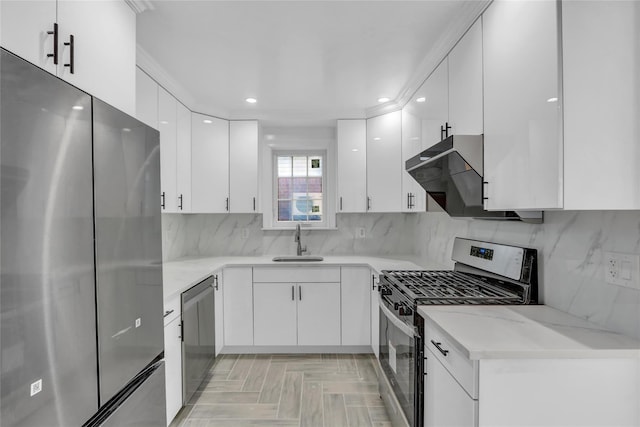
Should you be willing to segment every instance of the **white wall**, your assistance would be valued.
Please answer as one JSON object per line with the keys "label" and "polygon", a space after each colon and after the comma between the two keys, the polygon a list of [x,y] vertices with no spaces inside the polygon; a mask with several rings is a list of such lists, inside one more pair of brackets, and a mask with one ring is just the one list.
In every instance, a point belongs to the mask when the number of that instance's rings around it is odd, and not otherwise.
{"label": "white wall", "polygon": [[453,220],[444,213],[430,213],[420,214],[416,224],[418,237],[417,248],[418,254],[423,258],[434,259],[452,267],[450,257],[453,237],[457,236],[520,245],[538,249],[541,296],[545,304],[584,318],[612,330],[640,339],[640,291],[606,284],[604,278],[604,252],[611,251],[615,252],[640,253],[640,211],[585,211],[581,212],[545,212],[544,224],[534,225],[501,221]]}

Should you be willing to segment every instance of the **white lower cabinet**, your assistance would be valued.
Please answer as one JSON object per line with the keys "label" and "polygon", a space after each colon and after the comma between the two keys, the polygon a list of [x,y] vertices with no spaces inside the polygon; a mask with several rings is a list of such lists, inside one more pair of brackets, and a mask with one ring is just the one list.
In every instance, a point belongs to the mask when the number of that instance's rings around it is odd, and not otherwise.
{"label": "white lower cabinet", "polygon": [[287,283],[254,283],[254,319],[255,345],[297,345],[297,340],[296,309],[295,292],[295,284]]}
{"label": "white lower cabinet", "polygon": [[342,304],[341,317],[342,345],[367,346],[371,345],[371,313],[370,292],[372,280],[369,267],[341,267],[341,298]]}
{"label": "white lower cabinet", "polygon": [[169,425],[173,419],[182,407],[182,349],[181,326],[181,320],[179,308],[177,314],[172,320],[165,324],[164,329],[165,357],[166,404],[167,425]]}
{"label": "white lower cabinet", "polygon": [[252,267],[228,267],[223,269],[223,301],[224,346],[250,346],[254,344],[254,328],[253,315],[254,310],[252,306],[254,299],[253,293],[252,272]]}
{"label": "white lower cabinet", "polygon": [[297,344],[301,346],[310,345],[331,345],[336,346],[341,344],[340,296],[341,288],[341,283],[302,283],[297,286],[298,295],[297,302]]}

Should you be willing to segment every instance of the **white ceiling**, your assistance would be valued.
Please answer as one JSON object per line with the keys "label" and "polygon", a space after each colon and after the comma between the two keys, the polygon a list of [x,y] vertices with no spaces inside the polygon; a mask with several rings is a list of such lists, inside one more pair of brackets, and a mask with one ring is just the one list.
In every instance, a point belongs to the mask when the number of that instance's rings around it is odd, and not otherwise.
{"label": "white ceiling", "polygon": [[[402,105],[480,13],[487,2],[477,0],[415,1],[179,1],[150,1],[152,9],[138,14],[138,64],[193,110],[232,119],[257,118],[272,126],[328,125],[338,118],[362,118]],[[393,100],[381,107],[376,100],[383,95]],[[258,103],[251,105],[245,102],[246,97],[258,98]]]}

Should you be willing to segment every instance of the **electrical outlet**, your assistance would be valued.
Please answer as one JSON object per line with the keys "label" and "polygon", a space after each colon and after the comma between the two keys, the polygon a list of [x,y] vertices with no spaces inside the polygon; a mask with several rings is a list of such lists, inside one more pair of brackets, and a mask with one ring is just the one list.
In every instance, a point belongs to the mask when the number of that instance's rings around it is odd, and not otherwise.
{"label": "electrical outlet", "polygon": [[41,392],[42,390],[42,379],[40,379],[30,385],[30,395],[31,397]]}
{"label": "electrical outlet", "polygon": [[633,254],[609,252],[605,252],[604,256],[605,281],[610,284],[633,288],[640,289],[640,256],[637,254]]}
{"label": "electrical outlet", "polygon": [[137,328],[141,326],[141,318],[137,318],[135,321],[135,327]]}
{"label": "electrical outlet", "polygon": [[366,237],[365,227],[357,227],[356,230],[356,238],[357,238],[361,239]]}

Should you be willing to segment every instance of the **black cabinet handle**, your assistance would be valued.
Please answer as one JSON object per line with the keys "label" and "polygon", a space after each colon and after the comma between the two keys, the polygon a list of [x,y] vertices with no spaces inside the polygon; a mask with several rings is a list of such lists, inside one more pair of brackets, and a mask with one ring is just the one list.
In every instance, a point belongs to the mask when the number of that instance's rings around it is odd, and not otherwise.
{"label": "black cabinet handle", "polygon": [[182,321],[180,324],[180,335],[179,337],[183,343],[184,341],[184,324]]}
{"label": "black cabinet handle", "polygon": [[301,287],[300,285],[298,286],[299,292],[299,299],[301,302],[302,298]]}
{"label": "black cabinet handle", "polygon": [[367,210],[370,210],[371,208],[371,197],[367,197]]}
{"label": "black cabinet handle", "polygon": [[178,207],[181,210],[183,210],[183,196],[181,193],[178,199],[179,202]]}
{"label": "black cabinet handle", "polygon": [[75,44],[74,39],[74,35],[70,35],[69,38],[69,42],[65,42],[64,45],[70,47],[70,54],[69,59],[70,57],[69,63],[63,65],[66,67],[69,67],[70,73],[74,75],[74,62],[75,64],[74,57],[74,46]]}
{"label": "black cabinet handle", "polygon": [[449,131],[451,128],[451,126],[449,126],[448,122],[445,122],[445,138],[448,138],[449,136]]}
{"label": "black cabinet handle", "polygon": [[372,286],[372,290],[373,290],[377,289],[375,287],[375,275],[372,274],[372,282],[371,280]]}
{"label": "black cabinet handle", "polygon": [[215,283],[214,287],[216,291],[219,290],[219,285],[218,276],[217,273],[214,277],[214,281]]}
{"label": "black cabinet handle", "polygon": [[256,197],[253,197],[253,210],[255,213],[256,209]]}
{"label": "black cabinet handle", "polygon": [[431,340],[431,343],[446,357],[449,351],[450,350],[443,349],[440,342],[436,342],[433,340]]}
{"label": "black cabinet handle", "polygon": [[167,317],[169,315],[174,312],[173,308],[172,310],[169,310],[165,311],[164,316],[162,317]]}
{"label": "black cabinet handle", "polygon": [[162,192],[161,195],[161,208],[164,209],[165,209],[165,192]]}
{"label": "black cabinet handle", "polygon": [[485,194],[489,192],[485,192],[485,185],[488,186],[489,182],[483,181],[482,192],[482,200],[487,200],[490,198],[486,197],[485,198]]}
{"label": "black cabinet handle", "polygon": [[48,58],[49,57],[53,58],[53,62],[56,66],[58,63],[58,34],[59,36],[58,28],[58,24],[54,22],[53,26],[53,30],[51,31],[47,31],[47,34],[52,35],[53,35],[53,53],[46,54]]}
{"label": "black cabinet handle", "polygon": [[339,202],[339,208],[341,212],[343,209],[343,199],[344,198],[340,197]]}
{"label": "black cabinet handle", "polygon": [[225,210],[228,211],[229,211],[229,199],[227,196],[226,201]]}
{"label": "black cabinet handle", "polygon": [[291,290],[292,288],[291,298],[292,296],[292,301],[296,300],[295,299],[294,292],[296,291],[294,290],[295,288],[292,284]]}

